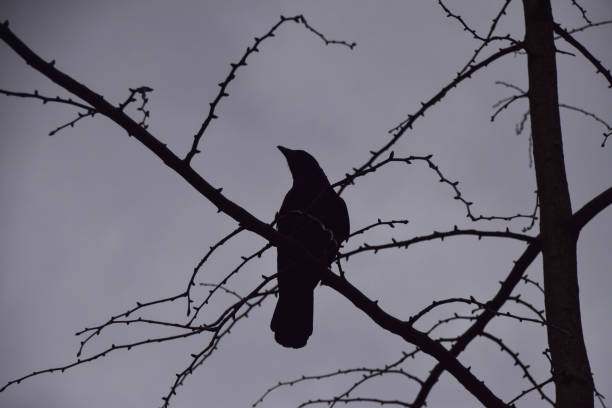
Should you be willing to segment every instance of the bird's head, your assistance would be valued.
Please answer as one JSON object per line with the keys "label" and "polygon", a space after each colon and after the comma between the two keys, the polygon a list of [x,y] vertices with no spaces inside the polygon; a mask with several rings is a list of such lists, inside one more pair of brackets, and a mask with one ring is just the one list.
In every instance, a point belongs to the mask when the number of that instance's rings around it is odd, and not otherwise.
{"label": "bird's head", "polygon": [[276,147],[282,152],[286,159],[293,177],[294,183],[297,182],[299,183],[304,182],[310,183],[317,182],[323,182],[329,186],[329,182],[324,172],[319,165],[315,158],[304,150],[295,150],[280,146]]}

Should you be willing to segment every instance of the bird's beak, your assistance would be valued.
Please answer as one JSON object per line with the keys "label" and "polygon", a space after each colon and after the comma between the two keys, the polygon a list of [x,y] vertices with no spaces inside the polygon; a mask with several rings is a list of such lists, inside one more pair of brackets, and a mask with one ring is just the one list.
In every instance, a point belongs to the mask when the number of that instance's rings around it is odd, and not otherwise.
{"label": "bird's beak", "polygon": [[292,150],[282,146],[278,145],[277,148],[282,152],[285,157],[289,157],[288,156]]}

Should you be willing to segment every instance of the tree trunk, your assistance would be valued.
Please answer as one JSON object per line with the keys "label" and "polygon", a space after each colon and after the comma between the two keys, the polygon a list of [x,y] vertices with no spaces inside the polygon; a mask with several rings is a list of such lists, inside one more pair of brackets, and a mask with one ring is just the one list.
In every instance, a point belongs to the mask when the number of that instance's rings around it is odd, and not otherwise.
{"label": "tree trunk", "polygon": [[556,389],[556,408],[593,407],[593,383],[582,331],[578,286],[576,245],[577,235],[573,233],[569,222],[572,212],[565,170],[557,91],[557,79],[551,5],[549,0],[523,0],[526,28],[525,43],[528,57],[529,97],[534,160],[541,215],[540,222],[542,245],[548,342],[552,363],[553,378]]}

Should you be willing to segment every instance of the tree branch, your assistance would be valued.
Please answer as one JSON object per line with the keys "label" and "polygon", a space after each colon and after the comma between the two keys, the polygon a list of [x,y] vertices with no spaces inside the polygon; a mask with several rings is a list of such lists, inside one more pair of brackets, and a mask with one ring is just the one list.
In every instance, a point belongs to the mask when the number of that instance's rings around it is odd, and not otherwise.
{"label": "tree branch", "polygon": [[[320,268],[323,264],[311,255],[305,248],[292,238],[280,234],[269,225],[261,221],[244,209],[222,195],[221,190],[213,187],[184,161],[179,158],[161,142],[117,108],[109,103],[101,96],[57,69],[54,61],[50,63],[44,61],[11,32],[7,23],[0,25],[0,38],[8,44],[25,62],[63,88],[85,101],[124,129],[129,135],[134,137],[161,159],[165,164],[180,175],[199,192],[222,211],[238,222],[240,226],[261,236],[275,246],[287,248],[299,260]],[[407,341],[418,346],[439,361],[460,383],[487,407],[507,407],[504,403],[498,398],[479,380],[441,345],[437,343],[424,334],[386,313],[348,282],[328,270],[322,278],[325,283],[344,295],[382,327],[401,336]],[[183,375],[193,369],[194,361]],[[167,398],[173,394],[176,382]]]}
{"label": "tree branch", "polygon": [[423,116],[428,109],[437,103],[453,88],[466,79],[470,78],[473,74],[495,61],[508,54],[521,50],[523,47],[523,43],[518,43],[502,49],[476,64],[470,66],[470,68],[464,72],[458,74],[452,81],[426,102],[421,102],[421,108],[398,125],[389,131],[392,135],[392,139],[376,151],[370,151],[371,156],[364,164],[359,167],[354,169],[353,175],[349,175],[341,182],[340,193],[346,188],[355,174],[365,171],[374,164],[375,160],[392,147],[404,134],[409,129],[411,129],[414,123],[419,116]]}
{"label": "tree branch", "polygon": [[275,31],[285,22],[290,21],[301,24],[324,41],[326,45],[334,44],[343,45],[350,48],[352,50],[356,44],[344,41],[332,40],[327,39],[324,35],[310,26],[302,15],[298,15],[291,17],[286,17],[281,15],[279,21],[265,34],[261,37],[255,37],[253,46],[247,48],[240,60],[236,63],[230,63],[231,69],[225,80],[218,84],[220,89],[214,100],[210,103],[209,112],[197,133],[194,135],[194,139],[190,150],[184,159],[188,165],[195,155],[199,153],[198,145],[202,137],[212,120],[219,118],[214,112],[223,97],[228,97],[227,89],[231,81],[235,79],[237,70],[242,66],[246,66],[248,57],[253,53],[259,52],[259,47],[264,40],[275,36]]}
{"label": "tree branch", "polygon": [[596,67],[598,73],[601,73],[607,80],[609,84],[608,87],[612,89],[612,76],[611,72],[602,65],[601,61],[597,60],[593,55],[568,32],[564,29],[557,23],[553,23],[553,27],[554,31],[575,48],[588,60]]}
{"label": "tree branch", "polygon": [[[137,139],[211,202],[235,220],[243,227],[263,237],[275,246],[282,246],[292,250],[300,260],[318,265],[318,260],[314,259],[308,252],[291,238],[281,235],[269,225],[261,221],[222,195],[221,190],[213,187],[187,164],[170,151],[167,147],[116,107],[107,102],[104,98],[55,68],[54,62],[47,63],[32,51],[8,29],[8,22],[0,26],[0,37],[19,55],[30,65],[57,84],[87,102],[102,114],[108,117]],[[475,324],[462,336],[464,345],[457,348],[457,343],[450,352],[427,336],[385,312],[347,281],[329,271],[323,277],[324,283],[333,288],[346,297],[382,327],[400,336],[409,342],[418,346],[438,360],[441,371],[446,369],[483,403],[488,406],[506,406],[488,388],[469,372],[455,357],[469,342],[470,333],[479,333],[493,316],[488,309],[480,316]],[[532,242],[517,262],[510,275],[494,299],[488,304],[490,308],[501,306],[516,284],[511,278],[515,277],[518,282],[524,271],[540,251],[539,241]],[[577,232],[600,211],[607,207],[612,199],[612,189],[609,189],[584,207],[582,213],[576,213],[577,219],[573,225]],[[464,79],[479,68],[508,53],[523,48],[520,43],[499,52],[473,67],[460,80]],[[460,81],[440,91],[439,95],[441,99],[446,92]],[[413,119],[405,123],[411,124]],[[387,149],[383,148],[378,154]],[[402,131],[408,128],[407,124]]]}
{"label": "tree branch", "polygon": [[346,258],[347,260],[352,256],[356,254],[368,251],[378,252],[379,250],[393,248],[405,248],[416,243],[438,239],[443,240],[447,237],[458,236],[476,236],[479,240],[483,237],[493,237],[508,238],[528,242],[533,242],[535,238],[527,235],[505,231],[486,231],[471,229],[462,230],[456,227],[452,230],[443,232],[434,231],[431,235],[418,236],[407,240],[403,240],[399,241],[392,238],[392,242],[383,244],[374,245],[370,245],[366,243],[353,250],[339,254],[339,258]]}
{"label": "tree branch", "polygon": [[[453,355],[458,356],[474,338],[478,336],[507,300],[527,269],[535,259],[541,250],[540,237],[538,236],[525,250],[515,263],[507,278],[503,281],[499,290],[492,300],[486,303],[488,307],[471,327],[463,333],[450,350]],[[579,234],[582,228],[603,210],[612,204],[612,186],[592,199],[573,215],[571,219],[572,228],[575,234]],[[428,395],[444,370],[445,369],[438,363],[431,372],[412,404],[415,408],[424,406]]]}
{"label": "tree branch", "polygon": [[471,373],[469,369],[460,363],[458,359],[440,344],[429,337],[424,333],[413,328],[408,322],[402,321],[392,316],[379,307],[377,301],[371,300],[344,278],[327,271],[322,278],[322,284],[329,286],[340,293],[371,318],[377,324],[384,329],[401,337],[406,341],[419,347],[426,353],[433,357],[471,393],[484,405],[488,407],[508,407],[497,397],[479,380]]}

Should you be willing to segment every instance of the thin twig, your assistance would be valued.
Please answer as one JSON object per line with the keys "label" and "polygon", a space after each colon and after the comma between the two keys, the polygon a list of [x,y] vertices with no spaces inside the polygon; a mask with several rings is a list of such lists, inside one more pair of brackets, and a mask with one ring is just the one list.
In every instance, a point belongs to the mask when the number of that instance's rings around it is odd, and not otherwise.
{"label": "thin twig", "polygon": [[590,51],[588,50],[573,37],[569,32],[564,29],[558,24],[554,23],[553,25],[555,33],[559,34],[566,41],[573,46],[588,60],[596,67],[598,73],[600,73],[607,79],[609,88],[612,88],[612,75],[610,70],[606,69],[600,61],[594,57]]}
{"label": "thin twig", "polygon": [[205,255],[196,266],[189,280],[186,291],[187,303],[187,316],[189,316],[191,311],[191,304],[194,302],[191,298],[191,289],[195,284],[195,278],[198,272],[201,268],[204,263],[209,259],[213,252],[232,238],[245,229],[241,227],[237,228],[222,238],[220,240],[210,247],[208,251]]}
{"label": "thin twig", "polygon": [[339,194],[348,186],[355,177],[355,175],[363,172],[373,166],[375,161],[384,153],[392,147],[404,134],[409,129],[411,129],[417,118],[424,115],[427,110],[441,100],[450,90],[454,88],[460,83],[488,65],[506,55],[519,50],[523,48],[523,43],[518,43],[506,48],[501,49],[479,63],[472,65],[470,69],[463,73],[458,73],[454,79],[426,102],[421,102],[421,108],[388,132],[392,134],[392,138],[389,141],[376,151],[370,151],[370,158],[361,166],[353,169],[353,173],[346,176],[341,182],[337,183],[340,187]]}
{"label": "thin twig", "polygon": [[365,252],[372,252],[376,253],[381,250],[395,248],[402,248],[406,249],[410,246],[417,243],[439,239],[443,240],[448,237],[459,236],[475,236],[479,239],[486,237],[494,237],[515,239],[526,242],[535,242],[536,238],[527,235],[505,231],[487,231],[471,229],[459,229],[456,225],[454,230],[441,232],[435,231],[431,234],[419,236],[404,240],[397,240],[392,238],[390,243],[379,244],[373,245],[364,243],[355,249],[339,254],[338,258],[346,258],[347,260],[354,255]]}
{"label": "thin twig", "polygon": [[609,136],[612,135],[612,127],[605,121],[593,113],[577,107],[561,103],[558,106],[566,109],[575,111],[583,114],[594,119],[596,121],[602,124],[606,127],[607,131],[602,133],[604,137],[602,142],[601,147],[605,147],[606,142]]}
{"label": "thin twig", "polygon": [[346,46],[351,49],[355,48],[356,43],[349,43],[345,41],[329,40],[321,33],[308,24],[306,20],[302,15],[298,15],[291,17],[286,17],[281,15],[279,21],[271,27],[269,31],[260,37],[255,37],[253,45],[247,48],[245,52],[237,63],[230,63],[230,72],[223,81],[218,84],[220,89],[216,96],[209,105],[209,111],[207,116],[195,135],[191,148],[183,160],[189,165],[194,156],[200,152],[198,145],[202,137],[213,120],[219,118],[215,111],[221,99],[229,96],[227,90],[230,83],[235,79],[237,71],[241,66],[246,66],[248,57],[254,53],[259,52],[259,48],[262,42],[269,38],[275,37],[275,32],[280,26],[289,21],[304,25],[310,31],[323,40],[326,45],[334,44]]}

